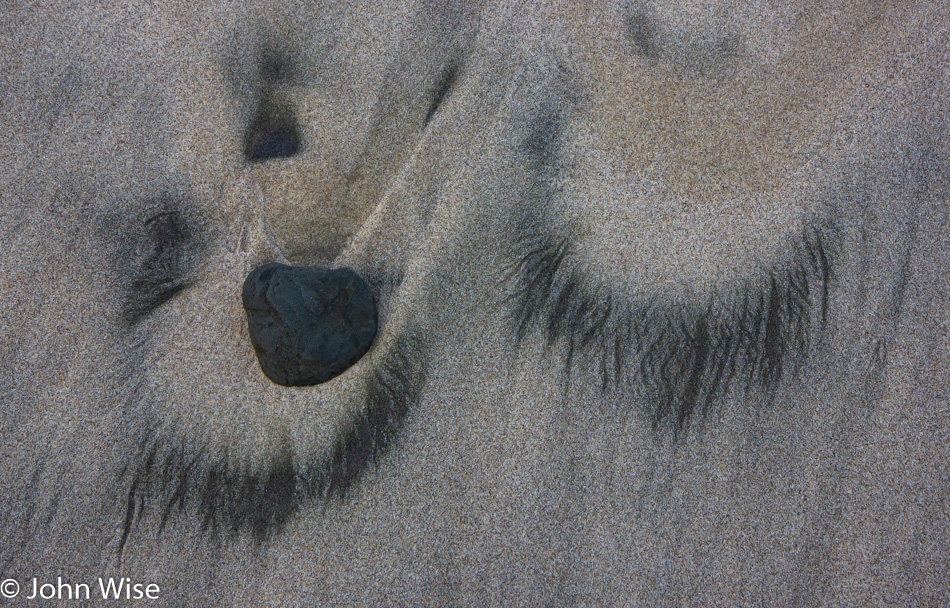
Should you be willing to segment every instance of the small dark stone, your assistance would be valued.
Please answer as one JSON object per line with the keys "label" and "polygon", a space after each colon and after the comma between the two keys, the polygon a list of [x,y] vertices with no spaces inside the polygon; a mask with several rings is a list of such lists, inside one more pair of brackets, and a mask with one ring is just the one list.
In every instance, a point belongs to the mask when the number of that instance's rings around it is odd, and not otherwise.
{"label": "small dark stone", "polygon": [[249,274],[244,284],[242,297],[247,316],[251,341],[264,374],[275,383],[288,386],[308,386],[324,382],[342,373],[362,357],[371,346],[377,330],[377,314],[375,301],[368,284],[351,269],[321,269],[270,263],[257,268]]}
{"label": "small dark stone", "polygon": [[245,135],[244,150],[245,159],[251,162],[260,162],[272,159],[289,158],[295,156],[301,149],[302,139],[295,115],[289,108],[281,106],[268,100],[260,106]]}

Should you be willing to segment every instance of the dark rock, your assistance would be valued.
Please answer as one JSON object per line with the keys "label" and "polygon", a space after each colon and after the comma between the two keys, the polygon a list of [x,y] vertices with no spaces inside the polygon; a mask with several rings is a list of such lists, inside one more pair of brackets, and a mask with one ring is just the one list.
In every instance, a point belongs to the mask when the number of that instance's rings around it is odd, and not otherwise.
{"label": "dark rock", "polygon": [[244,148],[244,158],[250,162],[260,162],[272,159],[289,158],[295,156],[300,150],[302,146],[302,139],[299,127],[294,113],[290,108],[272,101],[265,101],[259,108],[245,135]]}
{"label": "dark rock", "polygon": [[369,350],[377,330],[377,312],[373,294],[365,281],[350,269],[321,269],[270,263],[257,268],[249,274],[244,284],[242,297],[247,316],[251,341],[265,375],[275,383],[288,386],[307,386],[324,382],[340,374],[361,358]]}

